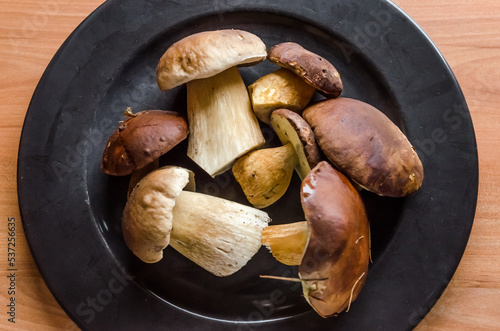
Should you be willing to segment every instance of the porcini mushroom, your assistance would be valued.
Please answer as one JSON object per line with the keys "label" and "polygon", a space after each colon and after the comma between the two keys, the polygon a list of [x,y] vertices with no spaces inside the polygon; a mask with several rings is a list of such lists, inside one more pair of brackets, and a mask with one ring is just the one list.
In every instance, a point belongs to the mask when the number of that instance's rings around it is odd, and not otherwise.
{"label": "porcini mushroom", "polygon": [[219,277],[231,275],[241,269],[257,252],[261,246],[261,237],[262,229],[266,227],[270,221],[268,214],[257,209],[228,200],[200,193],[184,191],[178,196],[173,212],[173,226],[170,245],[180,253],[206,270]]}
{"label": "porcini mushroom", "polygon": [[309,227],[306,221],[299,222],[295,222],[277,225],[272,225],[264,229],[262,235],[262,244],[267,247],[275,259],[284,264],[292,266],[298,266],[301,262],[310,237]]}
{"label": "porcini mushroom", "polygon": [[[292,225],[288,224],[270,226],[263,230],[262,241],[272,252],[276,256],[292,265],[299,264],[299,279],[290,279],[302,282],[304,297],[317,313],[323,317],[334,316],[347,309],[359,294],[366,280],[369,261],[369,226],[364,205],[358,193],[347,178],[325,161],[321,161],[303,180],[301,188],[301,201],[307,224],[300,222]],[[266,276],[264,277],[280,279],[280,277]],[[307,240],[302,239],[307,236]]]}
{"label": "porcini mushroom", "polygon": [[270,124],[270,116],[273,110],[281,108],[285,108],[298,113],[302,111],[309,103],[315,93],[316,89],[307,83],[293,72],[285,68],[281,68],[258,79],[248,87],[253,110],[258,118],[265,123]]}
{"label": "porcini mushroom", "polygon": [[275,202],[284,195],[288,188],[293,174],[294,169],[299,162],[293,146],[291,143],[279,147],[256,150],[244,155],[235,162],[232,169],[235,178],[239,183],[249,202],[256,208],[264,208],[269,206]]}
{"label": "porcini mushroom", "polygon": [[123,176],[128,175],[137,170],[142,168],[156,160],[186,138],[189,132],[187,122],[183,116],[176,112],[171,111],[153,110],[142,111],[135,114],[128,108],[125,114],[128,118],[120,124],[110,137],[103,153],[102,164],[101,166],[104,172],[110,175]]}
{"label": "porcini mushroom", "polygon": [[261,231],[271,221],[267,213],[248,206],[220,198],[194,192],[194,176],[192,172],[181,167],[167,166],[154,171],[145,176],[136,186],[127,201],[122,220],[122,231],[127,245],[138,258],[147,263],[157,262],[163,258],[163,250],[169,245],[195,263],[217,276],[228,276],[241,269],[256,253],[261,246]]}
{"label": "porcini mushroom", "polygon": [[159,61],[157,69],[157,82],[161,90],[168,90],[187,82],[187,112],[190,131],[187,155],[213,177],[229,169],[238,157],[260,146],[265,142],[256,117],[252,110],[248,92],[237,67],[239,65],[249,65],[264,61],[267,55],[266,47],[260,38],[248,32],[240,30],[218,30],[197,33],[186,37],[170,46]]}
{"label": "porcini mushroom", "polygon": [[140,180],[133,190],[126,203],[122,218],[122,231],[126,244],[133,253],[143,261],[147,263],[152,263],[160,261],[163,256],[163,250],[168,246],[172,229],[173,217],[173,209],[175,204],[175,200],[187,185],[189,190],[194,190],[194,173],[186,169],[175,166],[167,166],[154,171],[150,173]]}
{"label": "porcini mushroom", "polygon": [[328,98],[334,98],[339,97],[343,89],[342,81],[339,73],[335,67],[326,59],[304,48],[299,44],[292,42],[286,42],[274,46],[269,50],[267,58],[272,62],[290,70],[305,80],[309,84],[318,90],[322,94]]}
{"label": "porcini mushroom", "polygon": [[288,109],[278,109],[273,111],[270,118],[270,123],[283,145],[285,145],[290,142],[294,148],[299,162],[295,168],[301,180],[303,180],[310,170],[316,166],[322,159],[321,153],[315,139],[313,131],[307,122],[298,114]]}
{"label": "porcini mushroom", "polygon": [[296,170],[301,180],[306,176],[308,172],[320,162],[322,158],[320,151],[317,145],[311,128],[299,114],[287,109],[280,109],[273,111],[269,121],[283,145],[279,147],[256,150],[249,153],[238,159],[233,166],[233,173],[249,201],[257,208],[266,208],[281,198],[287,190],[293,174],[293,169]]}
{"label": "porcini mushroom", "polygon": [[415,150],[407,138],[395,124],[383,112],[368,104],[358,100],[346,98],[339,98],[323,101],[309,107],[303,112],[303,116],[313,129],[319,146],[329,160],[348,177],[365,189],[380,195],[394,197],[402,197],[418,190],[422,184],[424,173],[422,164]]}
{"label": "porcini mushroom", "polygon": [[136,170],[132,173],[130,177],[127,196],[129,196],[139,181],[151,172],[159,168],[160,166],[159,159],[157,159],[145,166],[140,169]]}

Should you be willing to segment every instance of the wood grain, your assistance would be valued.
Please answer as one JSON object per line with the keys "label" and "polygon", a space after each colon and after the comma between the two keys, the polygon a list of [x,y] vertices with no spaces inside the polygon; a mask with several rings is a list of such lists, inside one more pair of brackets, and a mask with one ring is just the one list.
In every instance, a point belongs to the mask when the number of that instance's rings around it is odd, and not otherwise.
{"label": "wood grain", "polygon": [[[16,170],[18,145],[25,114],[34,90],[42,74],[57,50],[77,25],[103,2],[92,0],[81,1],[51,0],[46,1],[26,0],[18,1],[2,0],[0,7],[0,138],[2,144],[0,151],[0,208],[1,226],[0,246],[2,250],[2,257],[0,261],[0,306],[0,330],[78,330],[77,326],[68,317],[51,294],[37,268],[29,250],[22,228],[17,199]],[[9,281],[7,277],[7,219],[12,217],[16,219],[16,311],[15,324],[8,322],[7,310]]]}
{"label": "wood grain", "polygon": [[[415,20],[437,45],[457,77],[469,105],[476,132],[480,162],[480,178],[479,195],[475,222],[464,257],[449,286],[431,311],[415,330],[500,330],[500,216],[500,151],[500,86],[500,33],[497,26],[500,21],[500,3],[494,0],[399,0],[394,1]],[[0,138],[2,144],[0,150],[0,209],[1,225],[0,248],[3,252],[0,261],[0,304],[5,308],[0,309],[0,330],[78,330],[49,291],[33,260],[24,236],[17,201],[16,172],[17,152],[23,120],[33,92],[43,72],[58,48],[83,19],[101,4],[103,0],[38,0],[2,0],[0,7]],[[7,271],[7,219],[16,218],[16,325],[7,321],[8,315],[4,312],[9,299]]]}
{"label": "wood grain", "polygon": [[475,220],[467,248],[462,260],[450,284],[436,305],[420,324],[416,330],[500,330],[500,284],[498,275],[500,270],[500,206],[498,202],[500,191],[500,174],[498,165],[500,157],[500,113],[497,108],[500,101],[500,81],[496,78],[500,73],[500,34],[497,26],[500,21],[500,3],[493,1],[408,1],[396,1],[423,29],[437,45],[457,77],[468,103],[475,129],[480,163],[479,194]]}

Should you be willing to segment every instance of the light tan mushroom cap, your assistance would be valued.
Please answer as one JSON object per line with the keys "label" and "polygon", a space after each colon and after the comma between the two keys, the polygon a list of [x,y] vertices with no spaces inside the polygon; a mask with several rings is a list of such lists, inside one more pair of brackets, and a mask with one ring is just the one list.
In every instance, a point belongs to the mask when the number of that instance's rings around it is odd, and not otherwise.
{"label": "light tan mushroom cap", "polygon": [[190,171],[181,167],[171,166],[167,166],[152,172],[143,178],[135,187],[127,201],[124,211],[122,221],[122,230],[126,244],[136,256],[146,263],[152,263],[157,262],[163,258],[163,249],[168,246],[170,239],[170,235],[172,228],[172,211],[174,207],[176,198],[185,187],[190,184],[189,189],[194,189],[194,174]]}
{"label": "light tan mushroom cap", "polygon": [[195,79],[207,78],[215,75],[231,67],[239,65],[257,63],[266,59],[267,53],[266,46],[260,38],[253,34],[242,30],[228,30],[207,31],[194,34],[188,36],[170,46],[161,58],[158,64],[157,71],[157,83],[161,90],[167,90],[183,84]]}

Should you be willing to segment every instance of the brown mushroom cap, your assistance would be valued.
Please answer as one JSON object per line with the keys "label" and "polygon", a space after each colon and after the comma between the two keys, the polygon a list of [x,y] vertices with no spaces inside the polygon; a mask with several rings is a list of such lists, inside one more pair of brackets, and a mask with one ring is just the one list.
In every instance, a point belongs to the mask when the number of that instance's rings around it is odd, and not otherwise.
{"label": "brown mushroom cap", "polygon": [[240,30],[228,30],[206,31],[190,35],[178,41],[168,48],[159,61],[157,68],[157,81],[158,85],[161,90],[167,90],[183,84],[195,79],[207,78],[215,75],[225,70],[238,65],[248,65],[264,61],[267,55],[266,46],[259,37],[251,33]]}
{"label": "brown mushroom cap", "polygon": [[145,176],[135,187],[127,201],[122,218],[122,230],[125,241],[130,250],[143,261],[147,263],[153,263],[159,261],[163,256],[163,249],[168,246],[172,229],[173,209],[175,205],[175,200],[185,187],[189,190],[194,190],[194,175],[190,170],[175,166],[167,166],[154,171]]}
{"label": "brown mushroom cap", "polygon": [[303,116],[313,129],[319,146],[326,156],[341,172],[364,188],[377,194],[385,196],[400,197],[407,195],[419,189],[422,183],[424,174],[422,164],[415,150],[400,129],[384,114],[373,106],[358,100],[343,98],[322,101],[309,107],[303,112]]}
{"label": "brown mushroom cap", "polygon": [[286,109],[276,109],[271,115],[271,124],[283,145],[291,142],[298,156],[299,163],[296,169],[301,179],[305,178],[308,172],[318,164],[322,159],[321,153],[315,139],[313,131],[307,122],[298,114],[293,111]]}
{"label": "brown mushroom cap", "polygon": [[328,61],[322,57],[310,51],[305,49],[299,44],[291,42],[286,42],[274,46],[269,50],[267,58],[272,62],[291,70],[304,79],[308,83],[319,91],[328,98],[334,98],[339,97],[343,89],[343,86],[340,75],[335,67]]}
{"label": "brown mushroom cap", "polygon": [[321,161],[302,182],[301,191],[301,198],[303,210],[310,229],[309,241],[299,268],[299,274],[302,282],[304,295],[307,300],[320,316],[327,317],[338,314],[347,308],[351,302],[358,296],[365,282],[369,261],[369,226],[364,206],[358,193],[347,178],[325,161]]}
{"label": "brown mushroom cap", "polygon": [[102,168],[107,174],[111,175],[122,176],[130,174],[134,171],[143,167],[152,162],[171,149],[187,137],[189,131],[186,118],[178,113],[171,111],[150,110],[137,113],[123,122],[119,126],[110,137],[103,154],[102,163]]}

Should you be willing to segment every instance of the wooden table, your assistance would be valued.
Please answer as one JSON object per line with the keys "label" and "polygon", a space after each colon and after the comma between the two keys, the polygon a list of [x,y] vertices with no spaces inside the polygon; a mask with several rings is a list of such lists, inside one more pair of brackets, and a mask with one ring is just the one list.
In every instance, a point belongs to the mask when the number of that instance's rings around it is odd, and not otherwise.
{"label": "wooden table", "polygon": [[[500,94],[500,33],[498,26],[500,19],[500,2],[493,0],[396,0],[398,4],[418,23],[437,45],[455,73],[468,102],[476,131],[480,162],[480,175],[479,196],[475,221],[469,243],[461,263],[449,286],[432,310],[418,326],[417,330],[500,330],[500,224],[499,203],[500,195]],[[18,145],[24,117],[37,82],[57,49],[82,20],[104,1],[100,0],[2,0],[0,7],[0,106],[1,113],[0,136],[1,145],[0,154],[0,214],[2,222],[0,240],[1,257],[0,265],[0,327],[5,330],[74,330],[78,329],[61,308],[47,288],[32,258],[24,236],[18,207],[16,187],[16,166]],[[7,313],[9,280],[7,276],[7,222],[13,218],[17,224],[16,229],[16,324],[9,323]]]}

